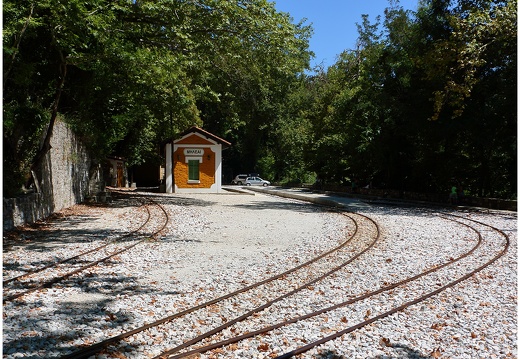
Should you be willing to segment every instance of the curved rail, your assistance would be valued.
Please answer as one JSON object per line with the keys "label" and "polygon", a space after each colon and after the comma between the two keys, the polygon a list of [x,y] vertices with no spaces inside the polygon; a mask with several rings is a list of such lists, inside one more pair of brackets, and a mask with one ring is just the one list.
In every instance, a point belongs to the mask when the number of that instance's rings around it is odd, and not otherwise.
{"label": "curved rail", "polygon": [[[170,356],[175,352],[172,350],[161,353],[159,356],[154,357],[154,359],[163,358],[177,359],[191,356],[192,355],[202,353],[236,343],[242,340],[254,337],[255,336],[265,334],[271,331],[303,320],[308,319],[357,302],[406,284],[411,282],[463,259],[472,254],[482,244],[482,236],[477,231],[478,239],[476,245],[467,252],[452,260],[411,277],[383,287],[374,291],[358,296],[332,306],[281,322],[275,324],[270,326],[225,340],[198,348],[174,356]],[[317,342],[316,346],[322,344],[322,342]],[[359,328],[356,325],[352,331]],[[469,228],[474,229],[462,223]]]}
{"label": "curved rail", "polygon": [[[355,223],[355,231],[348,239],[341,244],[313,258],[308,261],[281,273],[222,296],[158,320],[125,333],[113,337],[85,348],[63,357],[64,358],[86,358],[102,350],[108,346],[143,331],[160,325],[222,301],[274,281],[282,278],[289,274],[306,267],[329,255],[339,251],[352,241],[358,232],[358,226],[356,221],[352,217],[347,216]],[[191,340],[171,350],[177,351],[190,346],[211,335],[228,327],[233,324],[243,320],[257,312],[266,308],[276,302],[305,288],[326,276],[342,268],[347,263],[349,263],[374,246],[379,239],[380,233],[378,225],[373,221],[375,225],[377,234],[375,238],[363,252],[358,254],[353,258],[339,266],[331,270],[321,277],[308,282],[285,295],[279,297],[266,303],[260,307],[256,308],[241,316],[227,322],[221,326],[207,333],[204,337],[200,336]],[[361,216],[371,220],[369,217]]]}
{"label": "curved rail", "polygon": [[[462,282],[495,262],[507,252],[510,244],[509,236],[505,232],[490,225],[476,220],[451,214],[445,214],[439,217],[446,220],[453,221],[474,231],[478,237],[477,243],[468,251],[455,258],[406,279],[386,285],[378,289],[355,297],[341,303],[300,316],[231,338],[180,353],[181,350],[188,349],[196,344],[253,315],[265,309],[273,304],[298,292],[316,283],[339,270],[359,257],[375,245],[380,236],[379,226],[373,219],[356,213],[372,222],[377,230],[377,235],[367,247],[344,262],[323,274],[284,294],[272,299],[240,316],[229,321],[224,324],[185,342],[178,346],[162,353],[154,358],[183,358],[226,346],[254,336],[265,334],[273,330],[349,305],[414,281],[420,278],[449,266],[471,255],[480,247],[483,242],[482,234],[474,227],[455,218],[479,224],[492,229],[505,238],[504,248],[485,263],[467,273],[437,289],[406,302],[378,315],[336,332],[328,336],[285,353],[275,358],[289,358],[305,352],[325,343],[410,307],[440,293],[445,290]],[[168,322],[187,314],[219,302],[278,279],[305,267],[345,247],[358,233],[358,221],[345,213],[341,213],[354,221],[355,231],[349,238],[339,245],[306,262],[279,274],[209,301],[116,336],[64,356],[64,358],[87,358],[105,349],[109,346],[133,335]],[[148,239],[148,237],[96,262],[100,262],[123,252]],[[162,232],[169,221],[167,212],[161,205],[151,199],[165,214],[167,219],[163,226],[152,235]],[[74,271],[65,275],[67,277],[77,273]]]}
{"label": "curved rail", "polygon": [[198,336],[153,358],[155,359],[167,356],[189,347],[231,326],[232,325],[242,321],[282,300],[287,298],[320,281],[338,271],[358,258],[374,246],[380,237],[380,230],[378,224],[368,217],[360,215],[370,220],[375,226],[377,235],[373,241],[363,250],[339,265],[326,272],[326,273],[292,290],[269,301],[258,307],[253,309],[242,315],[212,330]]}
{"label": "curved rail", "polygon": [[[33,292],[46,288],[48,288],[57,283],[90,268],[94,267],[124,252],[125,252],[149,239],[151,236],[144,236],[144,238],[136,242],[122,248],[100,259],[91,262],[74,270],[45,281],[35,286],[20,292],[3,298],[3,303],[11,301]],[[160,228],[152,233],[151,237],[155,236],[165,229],[169,221],[169,216],[165,209],[159,204],[154,201],[151,201],[159,207],[165,215],[165,222]],[[148,208],[146,207],[148,214],[146,222],[139,228],[142,229],[144,225],[148,224],[151,216]],[[106,247],[106,244],[97,248],[99,250]],[[93,250],[88,252],[90,253],[95,251]]]}
{"label": "curved rail", "polygon": [[[284,359],[293,357],[295,355],[303,353],[315,347],[370,324],[376,321],[396,313],[436,295],[447,289],[452,287],[471,277],[492,264],[504,255],[508,250],[510,243],[509,237],[504,231],[485,223],[460,216],[452,215],[451,216],[460,218],[489,227],[505,238],[505,243],[504,248],[489,260],[475,269],[469,272],[465,275],[441,287],[434,291],[430,292],[411,301],[406,302],[401,305],[374,317],[326,337],[276,357],[275,359]],[[467,224],[457,221],[456,222],[466,225]],[[479,236],[481,239],[481,235],[479,232]]]}
{"label": "curved rail", "polygon": [[150,212],[147,207],[143,204],[147,211],[147,218],[140,227],[128,233],[117,238],[115,238],[102,245],[92,249],[80,253],[74,256],[57,261],[46,265],[40,268],[28,271],[18,276],[7,279],[2,282],[4,286],[14,281],[16,281],[29,276],[57,266],[61,264],[66,263],[73,260],[85,255],[98,251],[121,239],[126,238],[136,233],[140,230],[147,224],[150,219]]}

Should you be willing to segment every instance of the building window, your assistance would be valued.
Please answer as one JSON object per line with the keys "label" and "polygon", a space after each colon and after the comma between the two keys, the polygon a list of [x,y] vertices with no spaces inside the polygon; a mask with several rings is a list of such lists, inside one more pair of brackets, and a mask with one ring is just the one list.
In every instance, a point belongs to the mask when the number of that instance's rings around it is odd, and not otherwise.
{"label": "building window", "polygon": [[199,181],[199,161],[198,159],[196,160],[188,160],[188,180],[191,181]]}

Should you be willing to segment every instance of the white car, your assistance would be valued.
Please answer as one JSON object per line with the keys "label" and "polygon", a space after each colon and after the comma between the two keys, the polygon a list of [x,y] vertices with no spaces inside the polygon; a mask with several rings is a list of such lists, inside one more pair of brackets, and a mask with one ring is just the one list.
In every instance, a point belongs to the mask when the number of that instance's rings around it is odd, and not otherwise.
{"label": "white car", "polygon": [[246,186],[263,186],[265,187],[270,185],[270,182],[259,177],[248,177],[245,182]]}
{"label": "white car", "polygon": [[245,182],[248,177],[248,175],[244,174],[239,174],[232,180],[232,184],[241,185],[245,184]]}

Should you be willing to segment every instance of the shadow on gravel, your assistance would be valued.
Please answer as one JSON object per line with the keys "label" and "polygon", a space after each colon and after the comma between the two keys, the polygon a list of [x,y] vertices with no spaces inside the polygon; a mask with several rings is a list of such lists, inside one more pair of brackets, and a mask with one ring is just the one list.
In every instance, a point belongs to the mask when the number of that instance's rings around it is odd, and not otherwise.
{"label": "shadow on gravel", "polygon": [[157,203],[165,205],[169,205],[190,206],[207,207],[215,204],[216,202],[194,198],[183,197],[183,196],[176,194],[169,195],[167,194],[160,194],[149,192],[129,192],[129,194],[125,194],[123,195],[118,193],[111,195],[115,198],[122,199],[128,198],[131,199],[140,199],[145,200],[148,198],[150,198]]}
{"label": "shadow on gravel", "polygon": [[[98,229],[92,231],[83,229],[85,223],[96,221],[99,217],[100,213],[82,213],[84,210],[77,211],[72,207],[63,210],[63,212],[55,213],[48,217],[31,224],[24,225],[3,233],[3,252],[5,253],[14,246],[22,246],[28,250],[43,251],[50,247],[56,246],[65,243],[71,243],[87,241],[91,242],[106,237],[108,234],[117,235],[121,234],[113,231],[105,231]],[[102,211],[108,208],[113,208],[136,207],[142,204],[137,201],[125,201],[117,200],[110,203],[83,203],[79,205],[86,208]],[[59,229],[52,229],[56,224],[67,227],[67,230]]]}
{"label": "shadow on gravel", "polygon": [[[34,260],[30,255],[23,258],[12,258],[10,252],[19,248],[23,248],[26,253],[34,252],[43,253],[50,252],[61,248],[65,245],[80,248],[75,251],[79,253],[106,243],[107,238],[116,238],[124,236],[128,232],[118,231],[89,230],[81,229],[76,230],[71,228],[70,230],[56,229],[58,230],[40,230],[35,233],[31,232],[23,231],[17,233],[15,238],[4,239],[3,244],[3,269],[6,270],[18,271],[22,273],[56,263],[69,257],[68,255],[50,255],[45,259]],[[83,258],[79,258],[68,263],[83,264]],[[120,243],[125,241],[125,239],[119,239]],[[4,280],[9,279],[4,276]]]}
{"label": "shadow on gravel", "polygon": [[[159,289],[155,286],[146,286],[138,283],[138,277],[132,276],[125,273],[111,273],[103,276],[91,273],[80,278],[73,278],[55,285],[56,288],[64,287],[69,288],[82,287],[82,292],[74,292],[68,297],[57,300],[52,306],[52,311],[40,312],[40,308],[49,307],[46,296],[45,291],[37,292],[35,299],[28,299],[24,297],[9,303],[4,303],[4,322],[8,322],[9,326],[3,328],[3,355],[18,353],[23,354],[23,358],[41,358],[44,351],[48,356],[51,347],[54,356],[57,352],[61,356],[77,350],[80,346],[78,340],[85,339],[109,330],[130,326],[137,327],[141,325],[133,324],[137,315],[132,311],[115,310],[117,301],[123,300],[127,297],[133,297],[137,291],[140,295],[157,294]],[[160,296],[181,296],[182,292],[172,291],[165,291],[161,289]],[[148,312],[148,323],[155,321],[153,312]],[[135,312],[141,310],[139,304],[135,307]],[[158,314],[161,318],[172,313]],[[151,303],[143,303],[144,308]],[[25,315],[26,311],[32,315]],[[35,317],[31,313],[38,313]],[[164,308],[165,311],[172,308]]]}
{"label": "shadow on gravel", "polygon": [[[397,344],[390,344],[389,347],[395,349],[395,354],[389,355],[383,355],[369,356],[365,358],[369,359],[431,359],[433,356],[425,356],[421,354],[417,351],[405,345]],[[335,351],[328,350],[321,353],[314,358],[319,359],[350,359],[347,357],[342,355],[338,355]]]}
{"label": "shadow on gravel", "polygon": [[[125,326],[133,326],[136,316],[134,312],[111,309],[118,300],[133,296],[138,292],[143,295],[160,293],[161,296],[178,296],[183,294],[177,291],[166,291],[156,285],[143,285],[139,283],[139,277],[126,273],[113,272],[102,275],[87,271],[53,285],[51,289],[45,289],[4,304],[3,349],[4,356],[23,354],[23,358],[41,358],[43,353],[49,353],[49,347],[55,353],[66,354],[76,350],[79,344],[74,342],[81,338],[88,338],[112,328],[116,329]],[[97,242],[101,245],[108,235],[113,238],[128,232],[101,229],[87,230],[81,228],[83,224],[99,219],[95,214],[72,214],[52,216],[36,224],[15,230],[7,236],[3,234],[4,269],[25,271],[29,268],[40,268],[64,258],[51,257],[47,259],[35,261],[29,257],[20,262],[14,258],[9,260],[11,248],[22,247],[28,252],[49,252],[66,244],[77,244]],[[67,298],[58,299],[50,307],[46,293],[55,289],[68,288],[72,289],[82,287],[82,291],[75,291]],[[209,206],[211,202],[180,198],[157,197],[153,199],[160,203],[182,202],[184,206]],[[95,205],[91,207],[138,207],[143,202],[126,197],[119,197],[104,206]],[[64,223],[68,229],[54,229],[52,223]],[[81,258],[75,261],[78,266],[85,261]],[[115,262],[108,260],[103,266],[109,266]],[[150,322],[154,322],[153,313],[149,313]],[[140,310],[138,305],[135,310]]]}

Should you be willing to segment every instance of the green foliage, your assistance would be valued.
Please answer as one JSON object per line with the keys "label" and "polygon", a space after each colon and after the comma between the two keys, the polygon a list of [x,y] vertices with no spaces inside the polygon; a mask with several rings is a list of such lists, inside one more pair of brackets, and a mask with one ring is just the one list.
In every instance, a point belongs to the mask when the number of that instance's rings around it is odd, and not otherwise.
{"label": "green foliage", "polygon": [[21,104],[14,102],[3,104],[3,140],[4,196],[9,197],[16,196],[28,178],[31,167],[31,162],[38,149],[44,131],[48,122],[49,113],[44,109],[28,102]]}
{"label": "green foliage", "polygon": [[[288,15],[276,12],[272,3],[265,0],[206,0],[194,2],[164,0],[154,1],[123,1],[41,0],[34,2],[9,0],[4,3],[4,105],[4,126],[12,132],[4,131],[4,153],[9,161],[19,164],[20,177],[26,177],[28,169],[37,161],[38,144],[31,141],[31,151],[21,152],[22,148],[10,134],[19,132],[24,144],[41,135],[41,129],[50,122],[55,109],[83,138],[98,159],[113,153],[127,158],[130,165],[142,163],[158,155],[158,145],[194,124],[201,125],[223,137],[231,135],[239,148],[252,148],[246,144],[248,137],[256,139],[254,146],[263,146],[267,141],[269,124],[279,116],[277,112],[286,95],[289,84],[309,63],[308,41],[309,27],[292,24]],[[251,162],[256,162],[260,151],[250,153]],[[40,117],[22,108],[39,109]],[[14,187],[19,188],[21,182],[13,178]],[[260,130],[265,136],[255,136]]]}
{"label": "green foliage", "polygon": [[444,192],[456,178],[474,195],[516,197],[516,149],[517,47],[516,0],[438,0],[421,2],[417,12],[405,11],[393,0],[382,18],[361,17],[357,48],[343,52],[333,67],[307,72],[311,55],[307,45],[313,29],[304,22],[295,23],[289,14],[279,13],[268,0],[214,0],[188,1],[154,0],[126,1],[41,0],[34,2],[9,0],[3,3],[4,17],[3,47],[4,51],[4,165],[14,170],[4,175],[4,193],[14,194],[29,175],[46,129],[56,112],[80,134],[99,160],[111,153],[126,157],[130,165],[159,160],[159,145],[195,123],[233,143],[225,153],[225,173],[258,172],[270,180],[283,183],[299,183],[317,179],[323,183],[347,184],[354,180],[361,185],[430,192]]}
{"label": "green foliage", "polygon": [[313,137],[307,156],[308,169],[317,173],[322,182],[345,183],[355,179],[360,185],[371,184],[378,187],[427,192],[445,192],[452,181],[458,181],[472,194],[484,196],[516,197],[516,11],[516,1],[459,1],[456,5],[448,1],[423,2],[415,14],[394,4],[386,10],[382,32],[378,32],[380,18],[372,25],[365,15],[359,28],[358,49],[344,52],[336,63],[326,71],[309,78],[310,108],[305,115],[311,120]]}

